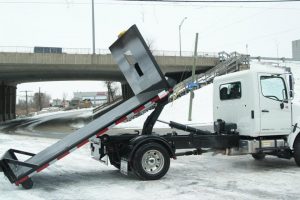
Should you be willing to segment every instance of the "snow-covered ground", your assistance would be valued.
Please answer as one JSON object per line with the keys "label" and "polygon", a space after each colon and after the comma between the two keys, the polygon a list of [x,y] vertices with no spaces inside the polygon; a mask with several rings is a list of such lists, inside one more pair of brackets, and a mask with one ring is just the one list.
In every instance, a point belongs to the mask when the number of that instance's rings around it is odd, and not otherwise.
{"label": "snow-covered ground", "polygon": [[38,115],[31,117],[17,119],[6,122],[0,125],[0,132],[12,134],[28,135],[32,136],[47,137],[58,138],[62,138],[68,134],[84,126],[92,120],[92,114],[93,116],[92,107],[87,109],[83,109],[66,111],[62,111],[46,113]]}
{"label": "snow-covered ground", "polygon": [[[0,199],[3,200],[42,200],[73,199],[71,200],[83,199],[81,200],[90,199],[113,200],[126,199],[130,200],[155,199],[169,200],[200,199],[273,199],[300,199],[300,191],[298,187],[300,184],[300,173],[293,160],[283,160],[271,157],[267,157],[265,161],[254,161],[251,156],[237,156],[231,157],[220,155],[205,154],[201,156],[196,156],[180,157],[176,160],[172,160],[170,169],[166,176],[160,180],[154,181],[140,181],[132,175],[126,176],[120,174],[118,170],[111,166],[105,166],[90,158],[90,153],[88,145],[80,149],[36,175],[32,177],[35,184],[33,189],[29,190],[25,190],[9,183],[0,172]],[[36,138],[25,136],[0,134],[0,152],[4,152],[10,148],[16,148],[32,152],[38,152],[58,140],[47,138]]]}

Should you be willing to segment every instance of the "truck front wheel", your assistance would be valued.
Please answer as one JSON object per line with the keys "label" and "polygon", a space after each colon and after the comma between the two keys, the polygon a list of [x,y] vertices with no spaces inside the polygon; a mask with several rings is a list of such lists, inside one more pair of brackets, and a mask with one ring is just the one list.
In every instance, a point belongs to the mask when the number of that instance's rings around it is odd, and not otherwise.
{"label": "truck front wheel", "polygon": [[135,174],[140,178],[144,180],[155,180],[159,179],[165,175],[168,172],[170,164],[170,156],[167,150],[161,145],[160,144],[151,142],[152,143],[145,144],[138,148],[138,149],[135,153],[133,159],[133,163],[132,167]]}
{"label": "truck front wheel", "polygon": [[296,163],[300,168],[300,137],[299,138],[298,136],[294,142],[294,158]]}

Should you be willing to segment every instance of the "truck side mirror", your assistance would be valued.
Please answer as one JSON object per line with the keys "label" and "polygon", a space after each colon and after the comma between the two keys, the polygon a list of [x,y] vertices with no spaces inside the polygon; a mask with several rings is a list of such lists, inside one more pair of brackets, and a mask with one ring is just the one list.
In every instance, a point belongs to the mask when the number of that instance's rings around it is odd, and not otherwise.
{"label": "truck side mirror", "polygon": [[294,89],[293,86],[294,82],[293,81],[293,77],[290,73],[289,78],[289,84],[290,88],[289,95],[290,99],[293,99],[294,98],[294,94],[293,89]]}
{"label": "truck side mirror", "polygon": [[294,93],[293,90],[290,90],[289,94],[291,99],[295,98],[294,97]]}

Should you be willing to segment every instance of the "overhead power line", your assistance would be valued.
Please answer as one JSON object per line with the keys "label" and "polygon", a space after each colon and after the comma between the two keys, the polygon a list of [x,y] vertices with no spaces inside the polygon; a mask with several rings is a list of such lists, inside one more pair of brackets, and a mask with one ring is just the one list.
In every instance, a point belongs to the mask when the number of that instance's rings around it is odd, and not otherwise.
{"label": "overhead power line", "polygon": [[224,45],[229,46],[234,46],[247,43],[248,42],[254,41],[258,41],[266,38],[272,37],[272,36],[285,34],[291,32],[298,31],[300,28],[300,26],[293,28],[280,31],[271,33],[265,34],[258,36],[257,36],[243,40],[233,42],[225,43],[224,44]]}
{"label": "overhead power line", "polygon": [[[218,7],[223,8],[237,8],[242,9],[249,8],[253,9],[257,8],[268,9],[287,10],[291,10],[298,11],[300,8],[290,7],[270,7],[252,6],[256,3],[260,3],[269,2],[274,4],[279,3],[285,3],[287,6],[286,2],[300,2],[300,0],[268,0],[270,1],[265,0],[251,1],[252,0],[244,1],[224,1],[226,0],[218,1],[211,1],[207,0],[199,1],[184,1],[152,0],[109,0],[111,1],[105,0],[95,0],[95,5],[103,5],[134,6],[150,6],[154,5],[165,6],[190,7],[196,6],[194,5],[198,3],[202,5],[202,6],[214,8]],[[45,0],[45,1],[38,0],[18,1],[19,0],[14,1],[0,0],[0,4],[14,5],[65,5],[69,6],[76,5],[85,5],[83,6],[90,5],[89,0],[85,0],[59,1],[49,1]],[[246,4],[249,2],[251,4]]]}
{"label": "overhead power line", "polygon": [[124,1],[141,2],[158,2],[175,3],[277,3],[294,2],[300,2],[299,0],[210,0],[189,0],[118,0],[120,1]]}
{"label": "overhead power line", "polygon": [[[141,2],[162,3],[279,3],[296,2],[300,2],[300,0],[113,0],[109,1],[99,1],[94,3],[97,4],[114,4],[118,2]],[[44,1],[38,0],[36,1],[31,0],[27,1],[0,1],[0,4],[66,4],[70,5],[75,4],[91,4],[87,1],[72,1],[68,2],[60,1]]]}

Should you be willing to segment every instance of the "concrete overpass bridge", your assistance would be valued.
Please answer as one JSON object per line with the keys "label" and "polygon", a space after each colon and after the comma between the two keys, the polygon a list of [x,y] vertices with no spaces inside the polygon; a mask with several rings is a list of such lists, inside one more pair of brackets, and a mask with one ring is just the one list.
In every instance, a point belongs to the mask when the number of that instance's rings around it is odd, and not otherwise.
{"label": "concrete overpass bridge", "polygon": [[[107,52],[95,55],[83,53],[63,53],[59,54],[55,53],[40,53],[26,52],[4,52],[0,47],[0,121],[10,120],[15,118],[16,90],[17,84],[28,82],[47,81],[76,80],[105,80],[118,81],[125,85],[125,80],[118,68],[111,55]],[[183,54],[183,56],[177,56],[177,52],[164,52],[160,51],[153,53],[162,70],[166,75],[178,80],[183,76],[189,76],[193,63],[192,51],[188,54]],[[203,72],[215,66],[219,63],[219,59],[216,54],[199,53],[196,62],[196,69],[198,73]],[[122,86],[122,88],[126,89],[126,85]]]}

